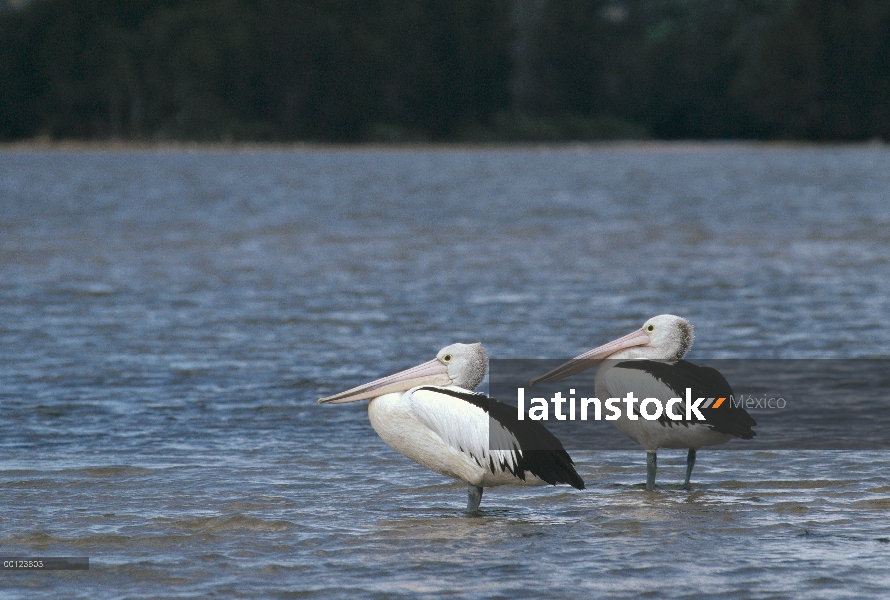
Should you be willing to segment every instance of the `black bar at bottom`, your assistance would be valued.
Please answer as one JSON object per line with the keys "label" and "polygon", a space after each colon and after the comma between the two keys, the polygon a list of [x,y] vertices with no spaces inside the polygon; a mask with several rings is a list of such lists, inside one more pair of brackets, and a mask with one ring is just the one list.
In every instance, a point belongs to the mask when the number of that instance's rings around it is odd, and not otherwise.
{"label": "black bar at bottom", "polygon": [[0,557],[0,570],[89,570],[89,557]]}

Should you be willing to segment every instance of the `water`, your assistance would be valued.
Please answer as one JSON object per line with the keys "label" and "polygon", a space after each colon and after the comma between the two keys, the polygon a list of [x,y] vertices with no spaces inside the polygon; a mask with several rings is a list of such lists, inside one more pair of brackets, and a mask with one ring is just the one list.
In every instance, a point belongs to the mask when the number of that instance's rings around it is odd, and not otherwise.
{"label": "water", "polygon": [[659,453],[659,492],[644,491],[645,453],[570,449],[589,488],[494,488],[485,493],[482,518],[464,517],[465,487],[425,470],[385,447],[368,424],[364,403],[318,407],[315,399],[431,358],[440,347],[455,341],[482,341],[495,358],[568,357],[637,327],[650,316],[668,311],[688,317],[698,334],[691,358],[886,358],[890,287],[890,150],[882,147],[761,147],[753,145],[669,145],[499,149],[376,149],[51,151],[19,149],[0,153],[0,554],[91,557],[89,572],[0,573],[3,598],[406,597],[830,597],[883,595],[890,586],[890,454],[883,452],[701,451],[691,492],[681,491],[685,452]]}

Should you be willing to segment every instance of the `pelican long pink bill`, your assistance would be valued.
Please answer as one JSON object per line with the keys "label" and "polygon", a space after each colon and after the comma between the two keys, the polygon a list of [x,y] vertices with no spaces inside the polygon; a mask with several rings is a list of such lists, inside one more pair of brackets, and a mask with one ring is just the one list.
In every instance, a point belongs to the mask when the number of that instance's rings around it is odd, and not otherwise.
{"label": "pelican long pink bill", "polygon": [[319,399],[317,403],[345,403],[378,397],[390,393],[403,392],[422,385],[443,386],[452,385],[452,380],[448,374],[448,367],[437,358],[411,368],[356,387],[332,396]]}
{"label": "pelican long pink bill", "polygon": [[648,345],[651,341],[648,333],[642,328],[629,334],[586,352],[576,357],[544,375],[530,381],[530,386],[537,383],[558,380],[582,372],[596,365],[601,361],[622,350],[631,347]]}

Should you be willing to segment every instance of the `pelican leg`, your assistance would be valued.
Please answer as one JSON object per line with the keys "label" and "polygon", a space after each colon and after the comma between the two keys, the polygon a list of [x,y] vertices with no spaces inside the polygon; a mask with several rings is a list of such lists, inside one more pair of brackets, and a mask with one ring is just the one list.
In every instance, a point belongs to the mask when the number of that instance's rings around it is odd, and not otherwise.
{"label": "pelican leg", "polygon": [[646,489],[652,491],[655,487],[655,481],[657,466],[657,457],[655,451],[647,451],[647,472]]}
{"label": "pelican leg", "polygon": [[474,515],[478,510],[483,494],[483,488],[470,483],[468,486],[468,493],[467,512]]}
{"label": "pelican leg", "polygon": [[687,463],[686,477],[684,485],[684,489],[690,489],[690,480],[692,471],[695,464],[696,458],[696,451],[693,447],[688,450]]}

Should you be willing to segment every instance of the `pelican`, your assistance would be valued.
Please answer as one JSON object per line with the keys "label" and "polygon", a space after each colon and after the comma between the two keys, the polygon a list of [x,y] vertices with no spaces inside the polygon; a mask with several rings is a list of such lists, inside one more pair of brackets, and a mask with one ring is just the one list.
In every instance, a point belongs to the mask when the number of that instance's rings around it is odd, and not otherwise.
{"label": "pelican", "polygon": [[599,363],[595,381],[595,393],[598,398],[621,398],[631,391],[641,399],[653,397],[663,401],[675,397],[685,397],[687,387],[692,389],[692,396],[718,400],[712,403],[713,409],[701,411],[707,420],[686,420],[686,415],[675,421],[663,415],[656,420],[634,419],[623,413],[614,423],[621,432],[641,445],[647,452],[647,490],[654,490],[658,448],[688,448],[686,477],[683,488],[689,489],[697,449],[724,443],[733,438],[751,439],[757,434],[750,428],[757,423],[743,408],[733,406],[732,401],[718,401],[731,398],[734,392],[726,380],[716,369],[695,365],[682,359],[691,347],[694,338],[692,325],[685,319],[672,315],[665,314],[651,318],[639,329],[613,341],[584,353],[544,375],[531,381],[532,385],[539,382],[558,380],[588,369]]}
{"label": "pelican", "polygon": [[[441,349],[435,359],[406,370],[319,400],[323,404],[346,403],[370,398],[368,414],[372,426],[385,443],[408,458],[440,474],[468,483],[467,512],[477,513],[484,487],[508,484],[568,484],[584,490],[584,483],[575,470],[572,459],[557,438],[537,421],[518,421],[516,409],[486,396],[471,391],[481,383],[487,371],[488,357],[482,345],[456,343]],[[496,437],[490,445],[490,435]]]}

